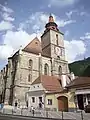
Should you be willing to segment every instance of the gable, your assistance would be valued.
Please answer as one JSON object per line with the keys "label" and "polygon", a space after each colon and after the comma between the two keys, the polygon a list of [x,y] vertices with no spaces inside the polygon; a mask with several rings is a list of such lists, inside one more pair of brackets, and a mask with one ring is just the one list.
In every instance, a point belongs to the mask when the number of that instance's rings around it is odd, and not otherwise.
{"label": "gable", "polygon": [[33,39],[23,50],[23,51],[32,53],[37,54],[41,53],[42,52],[41,43],[37,37]]}

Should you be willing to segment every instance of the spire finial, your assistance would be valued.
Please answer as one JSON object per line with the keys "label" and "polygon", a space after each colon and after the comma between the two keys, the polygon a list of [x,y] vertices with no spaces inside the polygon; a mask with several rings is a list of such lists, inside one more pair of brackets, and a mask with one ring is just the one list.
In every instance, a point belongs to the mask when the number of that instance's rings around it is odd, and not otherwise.
{"label": "spire finial", "polygon": [[52,14],[50,12],[49,21],[50,22],[54,22],[54,20]]}

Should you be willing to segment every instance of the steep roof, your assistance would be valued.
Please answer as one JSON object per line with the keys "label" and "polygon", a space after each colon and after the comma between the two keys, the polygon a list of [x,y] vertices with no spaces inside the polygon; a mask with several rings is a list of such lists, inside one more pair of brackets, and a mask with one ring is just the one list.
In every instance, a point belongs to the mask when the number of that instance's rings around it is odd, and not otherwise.
{"label": "steep roof", "polygon": [[23,50],[23,51],[32,53],[37,54],[38,54],[42,52],[41,43],[37,37],[35,37]]}
{"label": "steep roof", "polygon": [[61,81],[58,77],[45,75],[41,75],[43,76],[37,78],[32,84],[32,85],[41,83],[46,90],[49,91],[62,91],[63,90],[61,85],[60,82]]}
{"label": "steep roof", "polygon": [[70,84],[65,87],[70,88],[77,88],[78,87],[79,88],[83,86],[85,87],[90,86],[90,77],[79,77],[70,82]]}

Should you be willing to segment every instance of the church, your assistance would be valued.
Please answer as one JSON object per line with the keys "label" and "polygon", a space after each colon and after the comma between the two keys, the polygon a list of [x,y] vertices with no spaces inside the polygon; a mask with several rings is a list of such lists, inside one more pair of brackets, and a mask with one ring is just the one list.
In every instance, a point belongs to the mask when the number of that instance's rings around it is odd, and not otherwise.
{"label": "church", "polygon": [[[52,105],[53,100],[52,102],[51,98],[48,98],[49,95],[54,96],[52,95],[56,95],[58,101],[55,103],[60,105],[56,106],[54,105],[53,109],[54,108],[57,108],[57,106],[59,111],[60,109],[61,104],[63,104],[62,101],[66,100],[65,104],[66,108],[65,110],[67,111],[68,105],[68,100],[70,96],[65,94],[69,94],[65,88],[66,85],[73,79],[74,79],[74,75],[72,74],[70,74],[68,66],[68,61],[66,61],[65,55],[64,38],[64,34],[58,29],[58,25],[56,24],[52,15],[50,15],[49,18],[48,23],[45,25],[45,29],[41,37],[41,41],[36,37],[24,48],[20,48],[15,54],[8,58],[7,70],[5,67],[4,72],[6,71],[6,78],[4,94],[3,95],[4,103],[8,103],[10,105],[14,105],[16,100],[21,106],[28,104],[30,107],[33,104],[38,107],[39,102],[37,103],[35,103],[35,99],[37,98],[33,97],[42,93],[42,96],[46,96],[47,100],[46,102],[45,97],[41,98],[41,96],[38,96],[40,101],[43,101],[43,105],[44,109],[46,107],[45,104],[46,103],[48,102],[48,106]],[[31,98],[33,103],[29,102],[31,101]],[[47,92],[47,97],[46,95]],[[62,97],[61,95],[62,93]]]}

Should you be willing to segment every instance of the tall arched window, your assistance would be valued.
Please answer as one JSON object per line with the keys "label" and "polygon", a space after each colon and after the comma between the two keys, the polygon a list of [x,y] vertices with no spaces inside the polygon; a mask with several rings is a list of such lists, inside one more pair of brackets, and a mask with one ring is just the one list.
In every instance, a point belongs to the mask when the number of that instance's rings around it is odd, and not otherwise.
{"label": "tall arched window", "polygon": [[44,74],[47,75],[49,74],[49,67],[47,63],[46,63],[44,67]]}
{"label": "tall arched window", "polygon": [[32,75],[30,73],[28,76],[28,82],[31,82],[32,80]]}
{"label": "tall arched window", "polygon": [[28,82],[31,82],[32,80],[32,76],[33,66],[33,62],[30,58],[29,63],[29,73],[28,78]]}
{"label": "tall arched window", "polygon": [[58,34],[56,34],[56,43],[58,46]]}
{"label": "tall arched window", "polygon": [[29,63],[29,67],[32,72],[33,65],[33,62],[30,58]]}
{"label": "tall arched window", "polygon": [[62,68],[63,67],[59,66],[58,71],[59,77],[62,73]]}

